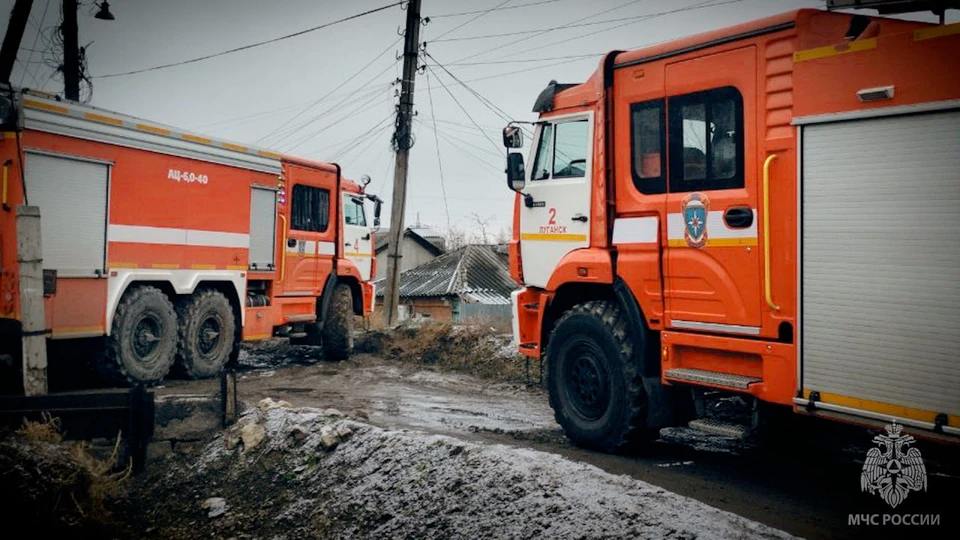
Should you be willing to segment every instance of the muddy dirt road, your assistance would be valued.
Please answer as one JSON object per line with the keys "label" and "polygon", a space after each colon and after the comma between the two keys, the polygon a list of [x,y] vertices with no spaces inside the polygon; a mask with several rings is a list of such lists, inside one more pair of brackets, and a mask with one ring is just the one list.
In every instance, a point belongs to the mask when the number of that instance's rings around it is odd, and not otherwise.
{"label": "muddy dirt road", "polygon": [[[819,422],[795,421],[779,441],[756,448],[708,451],[696,450],[689,445],[658,441],[641,455],[613,456],[582,450],[569,444],[556,424],[544,393],[540,388],[490,382],[459,374],[436,371],[428,367],[389,362],[370,355],[357,355],[347,362],[329,363],[313,358],[309,351],[292,351],[283,366],[248,354],[245,359],[246,369],[238,375],[238,394],[243,401],[253,403],[265,397],[286,400],[296,407],[331,407],[382,428],[415,430],[478,442],[496,443],[537,449],[596,466],[608,472],[630,476],[791,533],[812,538],[877,537],[877,528],[847,526],[848,514],[888,512],[882,500],[860,492],[859,480],[863,457],[871,444],[872,433]],[[956,528],[957,517],[949,511],[949,502],[960,489],[960,467],[954,450],[921,445],[928,467],[928,492],[913,495],[897,509],[897,513],[940,513],[944,526],[922,533],[935,536]],[[208,381],[171,381],[161,393],[187,393],[215,391],[215,383]]]}

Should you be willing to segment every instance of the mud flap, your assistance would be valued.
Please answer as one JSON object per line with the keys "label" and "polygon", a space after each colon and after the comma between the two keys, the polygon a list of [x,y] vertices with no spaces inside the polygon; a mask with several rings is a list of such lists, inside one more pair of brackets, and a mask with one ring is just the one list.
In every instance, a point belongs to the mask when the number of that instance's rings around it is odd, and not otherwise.
{"label": "mud flap", "polygon": [[616,298],[627,320],[631,333],[637,341],[634,361],[639,364],[644,388],[647,398],[647,427],[656,429],[675,425],[684,421],[687,414],[687,407],[683,407],[678,390],[662,384],[660,376],[659,347],[659,335],[647,329],[638,304],[629,288],[623,280],[616,277],[613,286]]}
{"label": "mud flap", "polygon": [[337,283],[336,274],[331,272],[326,281],[322,292],[320,300],[317,306],[317,318],[316,327],[317,331],[322,331],[325,322],[327,318],[327,314],[329,309],[329,305],[333,296],[333,292]]}

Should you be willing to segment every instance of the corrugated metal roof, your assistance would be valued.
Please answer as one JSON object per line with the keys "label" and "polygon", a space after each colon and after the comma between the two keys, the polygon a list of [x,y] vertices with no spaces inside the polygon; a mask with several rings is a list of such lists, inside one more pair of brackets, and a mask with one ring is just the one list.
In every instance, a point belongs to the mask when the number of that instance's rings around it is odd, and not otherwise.
{"label": "corrugated metal roof", "polygon": [[[408,237],[412,239],[433,255],[438,255],[444,252],[443,244],[431,240],[422,236],[412,229],[406,228],[404,231],[404,237]],[[375,252],[379,253],[389,246],[390,229],[380,229],[375,234],[376,241]]]}
{"label": "corrugated metal roof", "polygon": [[[467,302],[489,304],[506,304],[510,302],[510,293],[519,288],[511,277],[506,263],[495,251],[495,246],[481,245],[468,245],[440,256],[422,265],[401,273],[400,297],[418,297],[459,296]],[[383,295],[384,280],[377,280],[378,295]]]}

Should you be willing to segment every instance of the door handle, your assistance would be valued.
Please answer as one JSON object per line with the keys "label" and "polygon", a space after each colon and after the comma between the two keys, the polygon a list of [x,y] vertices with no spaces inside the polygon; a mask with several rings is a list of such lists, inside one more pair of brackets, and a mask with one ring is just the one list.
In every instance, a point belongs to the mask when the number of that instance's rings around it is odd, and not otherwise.
{"label": "door handle", "polygon": [[361,237],[361,240],[369,240],[371,237],[372,236],[368,233]]}
{"label": "door handle", "polygon": [[584,223],[586,223],[588,220],[587,216],[578,213],[572,217],[571,218],[572,221],[578,221]]}
{"label": "door handle", "polygon": [[287,241],[287,246],[292,248],[297,246],[297,240],[293,238],[289,238]]}
{"label": "door handle", "polygon": [[350,247],[353,245],[349,242],[345,242],[344,245],[344,247]]}
{"label": "door handle", "polygon": [[531,195],[527,194],[523,194],[524,199],[524,203],[527,208],[541,208],[546,206],[546,201],[536,201]]}
{"label": "door handle", "polygon": [[731,228],[749,228],[753,223],[753,212],[750,207],[742,206],[733,207],[727,208],[724,213],[724,220],[727,226]]}

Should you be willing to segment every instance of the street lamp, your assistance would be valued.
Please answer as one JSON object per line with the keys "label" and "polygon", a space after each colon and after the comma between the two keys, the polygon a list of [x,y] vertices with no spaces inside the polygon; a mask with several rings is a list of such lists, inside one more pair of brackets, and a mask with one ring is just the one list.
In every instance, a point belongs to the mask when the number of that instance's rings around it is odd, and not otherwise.
{"label": "street lamp", "polygon": [[94,16],[96,19],[112,21],[116,19],[114,16],[109,10],[109,3],[105,0],[99,4],[99,10]]}

